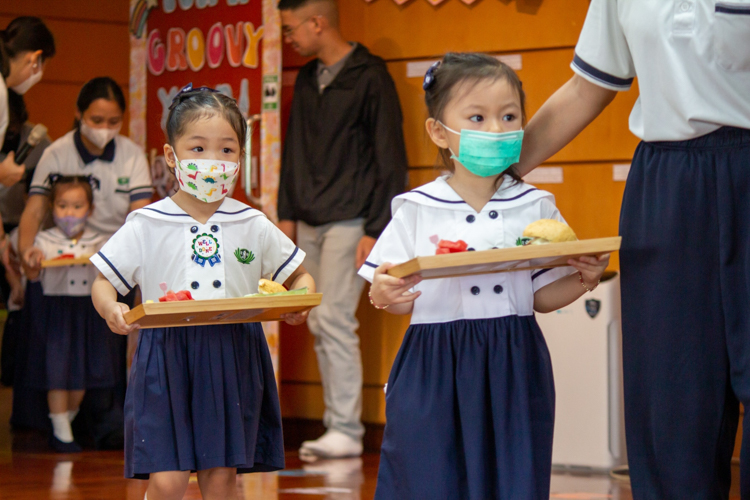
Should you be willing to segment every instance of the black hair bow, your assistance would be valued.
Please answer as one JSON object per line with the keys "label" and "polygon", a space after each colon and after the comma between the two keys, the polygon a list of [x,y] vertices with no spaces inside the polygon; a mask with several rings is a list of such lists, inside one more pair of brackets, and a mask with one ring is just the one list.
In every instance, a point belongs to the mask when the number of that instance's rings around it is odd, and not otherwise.
{"label": "black hair bow", "polygon": [[193,88],[192,81],[182,88],[174,97],[170,106],[170,110],[175,106],[180,103],[184,100],[189,98],[198,93],[203,91],[207,91],[216,93],[220,92],[218,90],[205,86],[197,88]]}
{"label": "black hair bow", "polygon": [[100,180],[92,175],[82,176],[69,176],[53,173],[49,174],[47,179],[51,187],[52,187],[59,182],[66,183],[70,183],[76,181],[86,183],[90,185],[92,190],[100,190]]}
{"label": "black hair bow", "polygon": [[441,64],[441,61],[437,61],[431,65],[427,71],[424,78],[423,83],[423,90],[427,91],[434,85],[435,81],[435,72]]}

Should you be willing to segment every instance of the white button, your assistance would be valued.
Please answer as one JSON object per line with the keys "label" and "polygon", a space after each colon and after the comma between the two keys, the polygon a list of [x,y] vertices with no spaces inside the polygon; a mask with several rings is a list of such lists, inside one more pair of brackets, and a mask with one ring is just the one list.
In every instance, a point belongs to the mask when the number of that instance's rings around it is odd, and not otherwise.
{"label": "white button", "polygon": [[691,8],[691,7],[690,3],[686,2],[684,2],[680,4],[680,8],[682,12],[688,12]]}

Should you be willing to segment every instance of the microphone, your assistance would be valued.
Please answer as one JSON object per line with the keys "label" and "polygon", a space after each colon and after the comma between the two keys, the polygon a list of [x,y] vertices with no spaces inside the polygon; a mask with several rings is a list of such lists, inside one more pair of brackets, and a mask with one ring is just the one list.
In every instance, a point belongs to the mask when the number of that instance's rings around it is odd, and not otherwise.
{"label": "microphone", "polygon": [[16,164],[21,165],[25,160],[33,148],[37,146],[42,139],[46,136],[48,130],[47,127],[42,124],[38,124],[33,127],[28,136],[25,143],[19,148],[14,160]]}

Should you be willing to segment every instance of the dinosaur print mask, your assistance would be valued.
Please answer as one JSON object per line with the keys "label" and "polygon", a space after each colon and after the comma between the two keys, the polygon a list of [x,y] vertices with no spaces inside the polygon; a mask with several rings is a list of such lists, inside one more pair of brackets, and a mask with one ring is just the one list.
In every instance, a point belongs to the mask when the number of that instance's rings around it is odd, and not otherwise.
{"label": "dinosaur print mask", "polygon": [[237,179],[239,171],[238,163],[207,159],[198,159],[178,160],[175,154],[176,167],[175,172],[180,189],[207,203],[217,202],[227,196]]}

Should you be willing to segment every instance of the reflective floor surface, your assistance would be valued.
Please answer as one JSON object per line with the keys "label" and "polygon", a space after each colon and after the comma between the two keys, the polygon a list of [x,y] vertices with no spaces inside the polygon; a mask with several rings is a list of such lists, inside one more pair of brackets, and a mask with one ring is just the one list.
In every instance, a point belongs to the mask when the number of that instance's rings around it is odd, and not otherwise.
{"label": "reflective floor surface", "polygon": [[[11,434],[8,423],[11,397],[10,389],[2,388],[0,392],[0,499],[101,499],[142,500],[146,486],[145,481],[127,480],[122,477],[123,461],[122,451],[87,451],[73,455],[56,454],[47,449],[45,437],[35,433],[23,433]],[[237,484],[240,499],[300,499],[361,500],[373,498],[377,479],[378,454],[366,454],[361,458],[330,460],[308,465],[299,461],[295,452],[289,451],[286,458],[287,469],[276,473],[238,475]],[[604,474],[588,474],[556,471],[552,478],[551,498],[562,500],[632,500],[629,485]],[[193,474],[185,499],[201,499],[197,483]]]}

